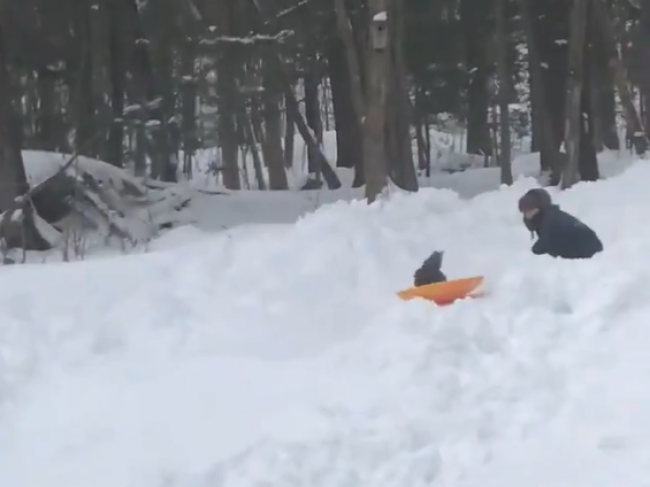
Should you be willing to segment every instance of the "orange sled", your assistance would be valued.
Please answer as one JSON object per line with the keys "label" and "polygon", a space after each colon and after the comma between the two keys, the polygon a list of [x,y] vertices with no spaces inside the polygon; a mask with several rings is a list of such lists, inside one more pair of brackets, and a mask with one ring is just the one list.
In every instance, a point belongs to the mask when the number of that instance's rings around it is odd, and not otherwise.
{"label": "orange sled", "polygon": [[439,305],[448,305],[459,299],[470,297],[478,297],[482,294],[470,294],[474,291],[483,283],[483,276],[472,277],[459,279],[416,287],[412,287],[401,291],[397,293],[400,298],[404,300],[410,300],[416,298],[422,298],[434,302]]}

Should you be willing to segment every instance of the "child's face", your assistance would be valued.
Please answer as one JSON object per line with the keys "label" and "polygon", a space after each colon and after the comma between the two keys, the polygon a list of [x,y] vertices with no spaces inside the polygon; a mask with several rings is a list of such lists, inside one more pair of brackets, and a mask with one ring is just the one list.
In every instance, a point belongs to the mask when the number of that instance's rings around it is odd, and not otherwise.
{"label": "child's face", "polygon": [[534,218],[535,216],[539,211],[540,210],[536,208],[532,208],[534,209],[526,210],[522,211],[522,215],[523,215],[525,219],[530,220]]}

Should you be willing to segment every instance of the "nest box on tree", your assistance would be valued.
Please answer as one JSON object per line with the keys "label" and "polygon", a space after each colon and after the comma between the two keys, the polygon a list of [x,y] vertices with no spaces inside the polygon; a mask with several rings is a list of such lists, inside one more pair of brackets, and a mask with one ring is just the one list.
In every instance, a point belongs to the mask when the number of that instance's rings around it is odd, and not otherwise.
{"label": "nest box on tree", "polygon": [[388,46],[388,20],[386,11],[381,11],[374,15],[371,24],[371,43],[374,50],[379,51],[384,51]]}

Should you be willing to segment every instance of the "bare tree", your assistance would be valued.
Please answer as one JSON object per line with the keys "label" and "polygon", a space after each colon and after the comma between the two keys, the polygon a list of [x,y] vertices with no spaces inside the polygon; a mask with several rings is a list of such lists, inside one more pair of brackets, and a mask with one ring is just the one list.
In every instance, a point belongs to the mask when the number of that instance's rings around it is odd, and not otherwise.
{"label": "bare tree", "polygon": [[624,111],[626,123],[629,131],[632,135],[632,140],[637,154],[640,155],[646,152],[648,148],[648,135],[634,104],[634,99],[629,87],[629,82],[624,64],[620,58],[617,44],[615,31],[612,24],[611,13],[603,0],[593,0],[596,19],[603,35],[609,67],[611,69],[613,77]]}
{"label": "bare tree", "polygon": [[[19,118],[14,110],[12,96],[15,92],[12,85],[7,68],[7,54],[4,36],[6,20],[4,4],[0,2],[0,184],[0,212],[2,216],[0,223],[0,238],[4,247],[21,247],[25,249],[46,249],[50,246],[43,240],[34,226],[32,209],[30,205],[24,205],[19,215],[13,215],[17,200],[24,196],[28,190],[28,185],[21,152],[21,143]],[[20,224],[15,226],[16,221]]]}
{"label": "bare tree", "polygon": [[[364,172],[366,185],[366,199],[372,203],[388,184],[388,169],[384,141],[384,132],[386,111],[388,72],[390,56],[389,14],[385,0],[370,0],[368,5],[370,18],[370,42],[364,55],[365,65],[359,60],[351,23],[343,0],[337,0],[335,5],[338,29],[345,46],[352,91],[352,97],[356,114],[361,123],[363,142]],[[365,90],[362,84],[362,70],[365,66],[366,71],[365,79],[366,83]]]}
{"label": "bare tree", "polygon": [[513,184],[513,177],[511,165],[511,141],[509,113],[510,91],[510,79],[508,66],[507,39],[507,35],[505,13],[505,0],[494,0],[495,17],[496,25],[496,48],[497,68],[499,87],[499,94],[498,92],[500,118],[499,122],[500,136],[499,164],[501,173],[501,183],[509,185]]}
{"label": "bare tree", "polygon": [[585,51],[588,8],[588,0],[574,0],[570,18],[571,32],[569,42],[569,83],[566,108],[566,128],[565,143],[567,155],[567,163],[563,171],[561,185],[563,189],[569,188],[580,180],[579,167],[581,136],[582,132],[581,125],[589,122],[582,119],[583,82],[585,72]]}
{"label": "bare tree", "polygon": [[388,14],[386,0],[369,0],[369,12],[371,16],[371,40],[367,55],[368,62],[367,75],[367,95],[366,110],[363,128],[363,134],[364,142],[363,147],[366,182],[365,196],[369,202],[373,202],[384,189],[388,182],[388,172],[384,142],[384,133],[386,109],[388,72],[390,57],[390,38],[388,26]]}

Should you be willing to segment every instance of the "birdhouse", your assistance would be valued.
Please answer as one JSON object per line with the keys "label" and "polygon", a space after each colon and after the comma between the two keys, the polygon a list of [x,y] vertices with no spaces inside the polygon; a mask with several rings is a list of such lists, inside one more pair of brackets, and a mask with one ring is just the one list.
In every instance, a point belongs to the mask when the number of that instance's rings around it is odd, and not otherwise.
{"label": "birdhouse", "polygon": [[377,51],[384,51],[388,46],[388,28],[387,15],[386,11],[381,11],[374,15],[371,24],[371,40],[373,49]]}

